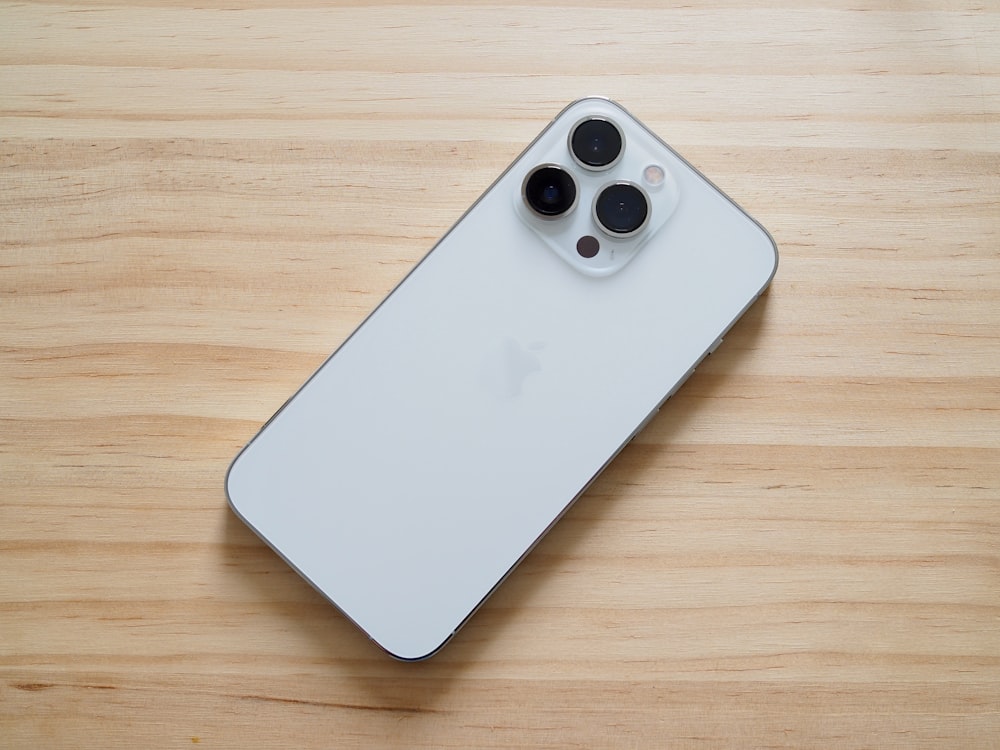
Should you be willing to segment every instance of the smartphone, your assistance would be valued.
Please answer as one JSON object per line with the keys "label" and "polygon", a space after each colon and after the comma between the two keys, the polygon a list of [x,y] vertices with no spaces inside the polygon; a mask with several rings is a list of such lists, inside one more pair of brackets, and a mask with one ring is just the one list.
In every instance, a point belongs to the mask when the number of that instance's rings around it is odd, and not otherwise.
{"label": "smartphone", "polygon": [[434,654],[453,636],[619,452],[650,420],[770,283],[777,266],[777,247],[766,230],[620,105],[604,98],[585,98],[566,107],[238,454],[228,471],[226,489],[232,510],[289,564],[384,650],[400,660],[419,660]]}

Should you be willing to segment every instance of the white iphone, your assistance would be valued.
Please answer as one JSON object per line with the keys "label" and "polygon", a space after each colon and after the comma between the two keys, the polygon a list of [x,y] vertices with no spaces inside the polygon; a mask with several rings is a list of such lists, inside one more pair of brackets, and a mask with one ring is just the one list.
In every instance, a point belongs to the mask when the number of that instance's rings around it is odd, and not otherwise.
{"label": "white iphone", "polygon": [[765,289],[777,268],[776,244],[759,224],[621,106],[604,98],[586,98],[566,107],[247,445],[231,465],[225,485],[233,511],[283,558],[385,651],[403,661],[429,657],[448,641],[628,442],[634,437]]}

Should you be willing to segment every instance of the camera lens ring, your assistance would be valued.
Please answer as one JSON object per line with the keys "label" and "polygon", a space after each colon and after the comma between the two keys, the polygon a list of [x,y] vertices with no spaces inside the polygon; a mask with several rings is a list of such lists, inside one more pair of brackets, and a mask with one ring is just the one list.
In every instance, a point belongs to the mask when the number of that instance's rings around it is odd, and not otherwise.
{"label": "camera lens ring", "polygon": [[533,215],[544,220],[555,220],[570,214],[575,208],[579,199],[579,190],[575,178],[570,171],[555,163],[543,163],[530,170],[522,182],[521,195],[525,205]]}
{"label": "camera lens ring", "polygon": [[620,161],[624,153],[626,144],[624,133],[618,125],[609,118],[598,115],[591,115],[581,119],[570,129],[567,139],[567,146],[574,161],[584,169],[594,172],[604,171],[612,168]]}
{"label": "camera lens ring", "polygon": [[604,233],[612,238],[623,239],[635,236],[648,226],[651,216],[651,202],[648,194],[639,184],[626,180],[616,180],[603,185],[597,192],[592,205],[592,216],[595,222]]}

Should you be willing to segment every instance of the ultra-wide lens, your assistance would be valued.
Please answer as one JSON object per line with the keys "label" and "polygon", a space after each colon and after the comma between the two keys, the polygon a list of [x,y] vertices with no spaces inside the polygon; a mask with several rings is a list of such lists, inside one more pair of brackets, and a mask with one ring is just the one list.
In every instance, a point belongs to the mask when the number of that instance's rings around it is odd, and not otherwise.
{"label": "ultra-wide lens", "polygon": [[623,237],[635,234],[645,226],[649,217],[649,203],[644,191],[634,184],[627,182],[611,183],[601,190],[594,202],[594,216],[601,228],[613,236]]}
{"label": "ultra-wide lens", "polygon": [[524,181],[522,191],[525,202],[532,211],[545,218],[554,218],[566,214],[576,205],[577,189],[574,178],[567,171],[556,165],[542,165],[534,169]]}

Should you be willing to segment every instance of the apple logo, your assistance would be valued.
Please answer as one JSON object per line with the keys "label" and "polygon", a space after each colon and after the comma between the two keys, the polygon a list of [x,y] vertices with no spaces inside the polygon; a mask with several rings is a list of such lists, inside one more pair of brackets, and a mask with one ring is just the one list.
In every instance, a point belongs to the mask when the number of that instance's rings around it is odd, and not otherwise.
{"label": "apple logo", "polygon": [[545,348],[544,343],[534,342],[524,346],[511,337],[506,337],[488,353],[483,366],[483,380],[488,391],[501,398],[513,398],[520,395],[525,381],[532,374],[541,371],[542,367],[538,353]]}

